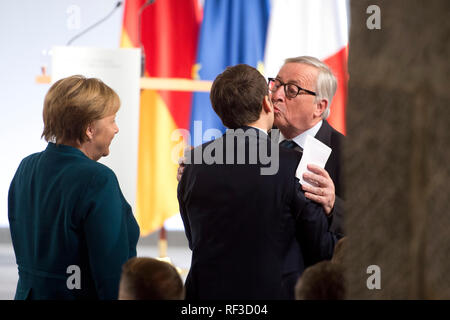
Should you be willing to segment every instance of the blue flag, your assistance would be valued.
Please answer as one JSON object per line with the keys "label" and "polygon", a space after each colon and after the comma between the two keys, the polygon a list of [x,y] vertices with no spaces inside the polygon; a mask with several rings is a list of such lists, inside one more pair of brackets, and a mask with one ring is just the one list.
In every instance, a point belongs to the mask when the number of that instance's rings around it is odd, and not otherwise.
{"label": "blue flag", "polygon": [[[270,0],[206,0],[204,7],[204,16],[200,32],[200,38],[197,53],[197,62],[196,66],[197,74],[196,78],[200,80],[213,80],[229,66],[245,63],[261,70],[263,63],[266,36],[270,10]],[[223,124],[212,108],[209,97],[209,93],[196,92],[193,96],[191,119],[191,145],[196,146],[219,136],[226,130]]]}

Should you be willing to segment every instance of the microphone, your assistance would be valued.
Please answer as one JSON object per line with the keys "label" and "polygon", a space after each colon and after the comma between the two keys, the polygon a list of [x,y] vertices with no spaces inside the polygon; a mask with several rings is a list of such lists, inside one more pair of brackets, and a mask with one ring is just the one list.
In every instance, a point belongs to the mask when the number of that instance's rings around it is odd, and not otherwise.
{"label": "microphone", "polygon": [[143,4],[139,10],[138,15],[138,38],[139,44],[141,51],[141,77],[145,77],[145,59],[146,61],[145,54],[145,49],[142,43],[141,26],[141,17],[144,10],[144,9],[155,2],[155,0],[148,0]]}
{"label": "microphone", "polygon": [[110,13],[102,19],[90,26],[80,33],[76,35],[67,42],[67,46],[71,45],[72,42],[84,34],[91,30],[95,27],[100,24],[106,20],[122,5],[122,1],[118,1],[116,5]]}

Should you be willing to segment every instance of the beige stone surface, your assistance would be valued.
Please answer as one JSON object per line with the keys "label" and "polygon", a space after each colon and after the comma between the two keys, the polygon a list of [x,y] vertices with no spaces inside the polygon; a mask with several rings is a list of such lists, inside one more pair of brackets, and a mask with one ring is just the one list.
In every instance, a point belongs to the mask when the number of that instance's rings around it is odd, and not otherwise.
{"label": "beige stone surface", "polygon": [[[450,130],[450,21],[448,17],[450,2],[445,0],[418,0],[374,1],[359,0],[351,2],[351,22],[349,64],[349,97],[347,109],[347,139],[344,149],[344,167],[346,186],[346,228],[349,238],[346,260],[349,299],[450,299]],[[381,30],[369,30],[366,26],[367,15],[366,8],[371,4],[379,5],[381,12]],[[366,272],[368,265],[378,265],[381,269],[381,290],[369,290],[365,283],[369,276]]]}

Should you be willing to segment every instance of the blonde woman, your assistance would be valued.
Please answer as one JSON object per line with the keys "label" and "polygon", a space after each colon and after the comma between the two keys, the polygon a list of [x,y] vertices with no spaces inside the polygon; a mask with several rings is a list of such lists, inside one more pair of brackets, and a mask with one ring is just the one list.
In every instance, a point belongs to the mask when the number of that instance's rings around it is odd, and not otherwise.
{"label": "blonde woman", "polygon": [[114,118],[120,106],[119,96],[99,79],[72,76],[57,81],[50,89],[45,98],[43,111],[44,129],[42,136],[49,142],[44,151],[30,155],[22,160],[11,183],[8,201],[8,211],[11,235],[18,266],[19,279],[15,299],[117,299],[122,264],[136,255],[136,246],[139,236],[139,229],[130,206],[123,196],[114,172],[106,166],[97,162],[100,158],[108,155],[111,142],[119,130]]}

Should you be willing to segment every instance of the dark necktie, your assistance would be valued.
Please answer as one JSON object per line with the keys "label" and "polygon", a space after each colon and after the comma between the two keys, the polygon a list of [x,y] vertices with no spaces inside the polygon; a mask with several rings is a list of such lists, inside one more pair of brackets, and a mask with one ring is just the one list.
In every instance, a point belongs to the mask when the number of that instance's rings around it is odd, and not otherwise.
{"label": "dark necktie", "polygon": [[302,153],[303,151],[303,150],[297,143],[292,140],[283,140],[279,145],[289,149],[293,149]]}

